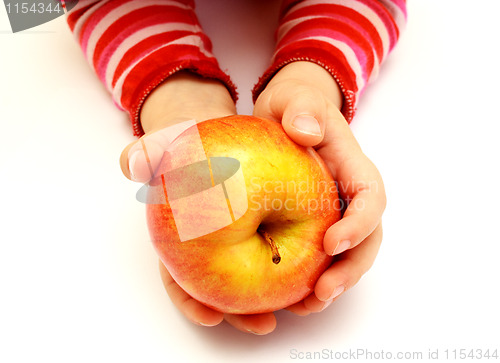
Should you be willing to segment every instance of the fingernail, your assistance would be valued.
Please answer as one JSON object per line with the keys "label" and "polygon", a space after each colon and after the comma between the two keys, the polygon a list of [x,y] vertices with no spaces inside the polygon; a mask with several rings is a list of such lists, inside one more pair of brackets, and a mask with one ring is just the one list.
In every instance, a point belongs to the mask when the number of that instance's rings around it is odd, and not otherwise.
{"label": "fingernail", "polygon": [[328,300],[324,303],[324,305],[321,310],[321,311],[325,310],[328,306],[330,306],[333,301],[332,299]]}
{"label": "fingernail", "polygon": [[309,135],[320,136],[322,135],[320,126],[318,122],[314,117],[307,115],[299,115],[294,118],[292,122],[292,126],[296,129],[301,132]]}
{"label": "fingernail", "polygon": [[139,150],[137,150],[131,154],[129,158],[129,163],[128,168],[129,166],[130,177],[132,180],[136,180],[136,178],[133,171],[135,167],[135,164],[139,155],[142,152]]}
{"label": "fingernail", "polygon": [[207,324],[200,322],[197,323],[200,325],[206,327],[213,327],[217,325],[218,325],[218,323],[212,324]]}
{"label": "fingernail", "polygon": [[328,299],[327,301],[331,301],[337,297],[345,291],[345,289],[344,285],[341,285],[337,286],[331,295]]}
{"label": "fingernail", "polygon": [[351,242],[348,240],[341,240],[343,241],[339,241],[332,255],[340,254],[341,253],[348,249],[351,245]]}
{"label": "fingernail", "polygon": [[266,335],[264,334],[258,333],[250,329],[247,329],[247,332],[251,333],[255,335]]}

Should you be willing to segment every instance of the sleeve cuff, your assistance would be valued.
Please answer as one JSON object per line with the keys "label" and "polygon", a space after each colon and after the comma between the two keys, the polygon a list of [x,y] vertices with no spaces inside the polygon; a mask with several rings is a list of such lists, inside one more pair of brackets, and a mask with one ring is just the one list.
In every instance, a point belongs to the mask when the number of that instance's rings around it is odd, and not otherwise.
{"label": "sleeve cuff", "polygon": [[[189,59],[179,60],[173,63],[157,64],[151,59],[144,59],[141,63],[136,66],[130,73],[124,83],[121,95],[114,94],[115,102],[120,98],[120,103],[119,107],[127,111],[131,121],[134,135],[139,137],[143,135],[144,131],[140,122],[140,113],[143,105],[148,96],[162,83],[174,74],[180,71],[189,71],[202,77],[206,78],[215,79],[223,83],[228,90],[235,103],[238,97],[236,87],[228,75],[221,70],[215,60],[211,61],[204,59]],[[149,71],[145,74],[140,70],[147,70]]]}
{"label": "sleeve cuff", "polygon": [[274,59],[272,64],[263,75],[253,89],[253,101],[255,102],[257,98],[277,72],[287,64],[297,61],[307,61],[315,63],[322,67],[329,72],[338,84],[343,96],[343,99],[341,111],[348,122],[351,122],[355,114],[357,102],[357,94],[358,90],[353,80],[355,77],[349,73],[349,68],[343,64],[343,57],[340,53],[338,58],[332,57],[331,51],[327,51],[316,47],[301,47],[296,46],[280,51]]}

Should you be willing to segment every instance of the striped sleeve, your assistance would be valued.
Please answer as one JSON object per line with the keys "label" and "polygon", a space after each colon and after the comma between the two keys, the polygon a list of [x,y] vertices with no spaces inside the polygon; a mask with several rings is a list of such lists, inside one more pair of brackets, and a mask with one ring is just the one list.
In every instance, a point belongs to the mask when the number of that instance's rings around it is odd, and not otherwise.
{"label": "striped sleeve", "polygon": [[406,22],[406,0],[283,0],[278,28],[276,49],[270,66],[253,89],[254,101],[276,72],[285,65],[294,61],[309,61],[317,63],[329,71],[341,88],[344,98],[342,112],[349,123],[353,118],[358,100],[366,85],[376,77],[380,66],[395,45]]}
{"label": "striped sleeve", "polygon": [[101,81],[111,94],[114,102],[119,108],[129,113],[135,135],[139,136],[144,133],[139,120],[140,110],[144,101],[154,88],[175,72],[182,70],[189,70],[204,77],[217,79],[224,83],[235,101],[237,97],[235,87],[228,75],[221,70],[217,61],[212,53],[212,43],[203,32],[194,11],[194,0],[81,0],[68,12],[67,21],[87,60]]}

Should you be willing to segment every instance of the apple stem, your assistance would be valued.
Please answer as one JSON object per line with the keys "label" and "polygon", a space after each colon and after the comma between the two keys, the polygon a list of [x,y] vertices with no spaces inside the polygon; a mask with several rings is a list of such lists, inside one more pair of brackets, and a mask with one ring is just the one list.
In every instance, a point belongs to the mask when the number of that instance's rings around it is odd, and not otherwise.
{"label": "apple stem", "polygon": [[270,235],[270,234],[260,228],[256,231],[261,234],[266,241],[267,241],[271,248],[272,254],[272,261],[274,264],[278,264],[281,260],[281,256],[280,255],[277,247],[273,239]]}

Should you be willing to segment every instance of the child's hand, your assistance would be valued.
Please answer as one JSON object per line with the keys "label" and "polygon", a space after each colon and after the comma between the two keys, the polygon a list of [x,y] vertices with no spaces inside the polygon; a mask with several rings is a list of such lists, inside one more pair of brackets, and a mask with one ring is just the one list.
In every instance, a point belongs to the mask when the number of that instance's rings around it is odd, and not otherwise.
{"label": "child's hand", "polygon": [[323,310],[339,295],[357,283],[364,273],[372,266],[382,240],[381,217],[387,203],[382,179],[376,167],[362,152],[347,123],[340,111],[342,99],[341,93],[333,77],[320,66],[309,62],[294,62],[284,67],[276,74],[257,99],[253,115],[281,122],[288,135],[300,145],[313,146],[326,163],[339,187],[340,194],[343,200],[349,202],[342,219],[327,230],[324,240],[324,250],[331,255],[336,255],[335,262],[318,280],[314,292],[302,301],[287,308],[298,315],[305,315]]}
{"label": "child's hand", "polygon": [[[231,115],[236,113],[235,106],[225,86],[216,81],[203,79],[188,73],[180,72],[170,78],[155,90],[146,100],[141,112],[141,123],[146,133],[141,139],[130,144],[123,151],[120,160],[122,170],[126,177],[138,182],[146,182],[150,180],[152,175],[151,170],[157,170],[166,146],[170,143],[172,136],[170,132],[178,122],[193,120],[201,121],[209,119]],[[160,261],[160,271],[164,285],[169,296],[174,304],[186,318],[196,324],[206,326],[214,326],[225,320],[239,330],[256,334],[267,334],[274,330],[277,322],[273,313],[249,315],[238,315],[224,314],[209,308],[189,296],[171,277],[164,265]],[[141,143],[146,144],[148,153],[147,160]]]}

